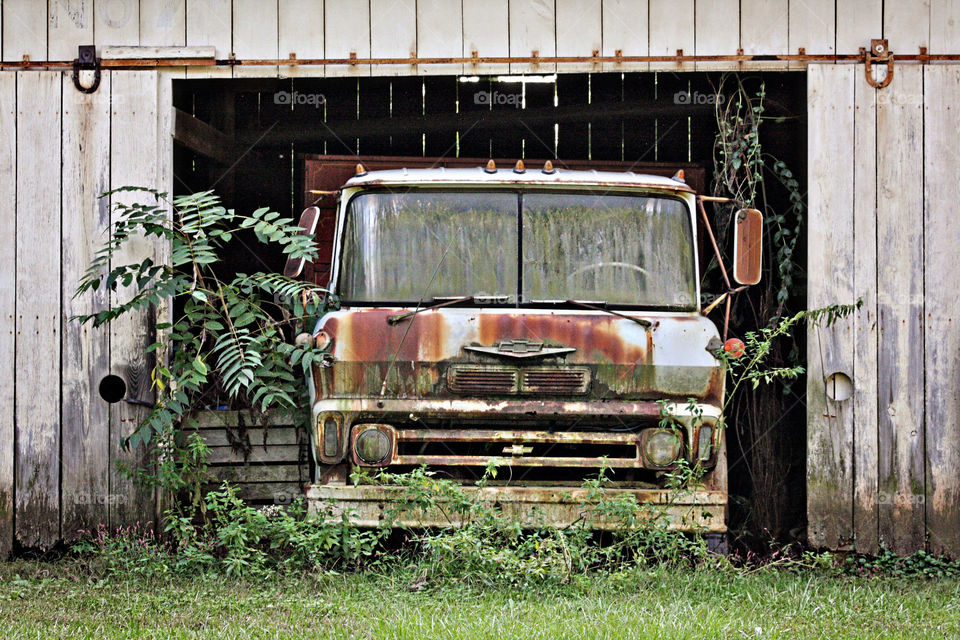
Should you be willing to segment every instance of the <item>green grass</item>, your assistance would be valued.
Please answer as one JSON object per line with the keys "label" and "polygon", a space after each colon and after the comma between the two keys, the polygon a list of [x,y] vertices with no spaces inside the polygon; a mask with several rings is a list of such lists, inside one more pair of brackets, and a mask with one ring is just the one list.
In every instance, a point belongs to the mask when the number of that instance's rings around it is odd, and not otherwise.
{"label": "green grass", "polygon": [[253,583],[208,576],[162,580],[92,578],[81,562],[44,563],[20,561],[0,564],[0,638],[274,638],[299,637],[418,638],[672,638],[947,638],[960,636],[960,582],[828,576],[810,571],[795,572],[767,569],[747,573],[712,569],[683,571],[659,569],[595,578],[567,587],[520,591],[503,587],[487,590],[455,584],[419,586],[416,573],[402,571],[286,577]]}

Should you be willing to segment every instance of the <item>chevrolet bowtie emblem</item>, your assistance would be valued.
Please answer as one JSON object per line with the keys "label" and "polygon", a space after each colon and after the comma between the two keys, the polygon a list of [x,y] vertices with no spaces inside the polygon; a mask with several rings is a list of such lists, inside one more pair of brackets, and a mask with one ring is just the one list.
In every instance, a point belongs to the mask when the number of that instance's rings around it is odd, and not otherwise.
{"label": "chevrolet bowtie emblem", "polygon": [[523,339],[516,339],[498,343],[491,347],[477,346],[465,346],[464,349],[485,354],[518,358],[528,358],[552,356],[574,352],[576,348],[562,347],[546,347],[542,341],[534,341]]}

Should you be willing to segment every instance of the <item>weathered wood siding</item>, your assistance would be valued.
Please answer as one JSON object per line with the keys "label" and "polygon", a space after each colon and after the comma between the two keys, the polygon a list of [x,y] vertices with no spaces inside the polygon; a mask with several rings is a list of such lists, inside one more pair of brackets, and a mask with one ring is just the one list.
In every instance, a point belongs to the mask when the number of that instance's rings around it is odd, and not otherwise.
{"label": "weathered wood siding", "polygon": [[[953,213],[958,196],[955,175],[958,159],[955,134],[960,123],[960,64],[933,66],[899,66],[892,85],[877,91],[864,82],[862,66],[816,65],[808,66],[810,195],[809,294],[810,305],[865,299],[860,316],[808,332],[808,502],[809,538],[814,544],[873,553],[883,546],[903,553],[926,548],[960,557],[960,403],[956,383],[960,361],[960,341],[951,321],[958,311],[955,255],[960,229]],[[828,399],[825,378],[835,372],[844,372],[853,379],[854,396],[841,402]]]}

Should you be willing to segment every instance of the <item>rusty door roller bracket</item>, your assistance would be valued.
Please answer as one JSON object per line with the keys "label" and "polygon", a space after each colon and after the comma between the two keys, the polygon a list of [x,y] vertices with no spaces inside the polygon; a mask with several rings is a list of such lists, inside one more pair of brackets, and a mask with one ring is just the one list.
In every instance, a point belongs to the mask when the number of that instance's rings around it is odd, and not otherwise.
{"label": "rusty door roller bracket", "polygon": [[[80,45],[78,48],[78,56],[73,62],[72,80],[77,90],[88,94],[96,92],[100,84],[101,78],[101,61],[96,56],[95,45]],[[90,70],[94,71],[94,78],[93,83],[89,86],[84,86],[80,80],[80,70]]]}
{"label": "rusty door roller bracket", "polygon": [[[892,81],[894,74],[894,58],[893,54],[889,49],[888,39],[872,39],[869,53],[862,49],[865,63],[865,73],[866,81],[873,87],[879,89],[888,86]],[[873,63],[886,63],[887,72],[885,78],[878,82],[874,79],[872,68]]]}

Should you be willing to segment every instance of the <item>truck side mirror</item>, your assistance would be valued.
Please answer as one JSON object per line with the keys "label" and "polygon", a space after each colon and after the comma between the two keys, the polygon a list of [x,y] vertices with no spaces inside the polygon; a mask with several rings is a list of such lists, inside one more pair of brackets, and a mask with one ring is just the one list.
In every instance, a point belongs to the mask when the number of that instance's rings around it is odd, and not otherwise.
{"label": "truck side mirror", "polygon": [[761,212],[755,209],[741,209],[736,213],[735,222],[734,262],[733,275],[735,281],[742,285],[755,285],[761,280],[762,258],[763,217]]}
{"label": "truck side mirror", "polygon": [[[301,234],[312,237],[315,235],[318,222],[320,215],[320,211],[318,207],[312,206],[305,209],[302,213],[298,224],[302,229]],[[305,262],[304,258],[288,258],[283,271],[283,276],[294,278],[298,277],[302,272]]]}

